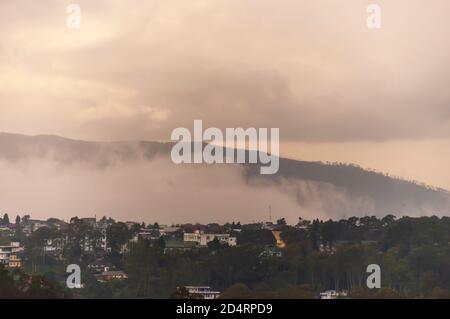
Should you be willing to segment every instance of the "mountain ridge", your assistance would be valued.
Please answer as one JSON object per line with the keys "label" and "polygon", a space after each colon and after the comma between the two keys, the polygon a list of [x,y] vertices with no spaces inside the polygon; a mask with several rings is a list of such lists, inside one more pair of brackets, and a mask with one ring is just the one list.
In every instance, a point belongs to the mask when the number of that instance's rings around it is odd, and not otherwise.
{"label": "mountain ridge", "polygon": [[[279,186],[286,182],[295,186],[294,195],[300,204],[306,200],[305,195],[298,191],[299,187],[309,187],[313,185],[320,190],[329,185],[348,195],[352,198],[368,198],[373,202],[374,211],[378,213],[411,213],[412,210],[434,212],[439,215],[450,213],[450,191],[394,177],[381,173],[368,170],[352,164],[332,164],[315,161],[306,161],[284,158],[280,157],[280,168],[278,174],[263,176],[259,174],[259,164],[243,164],[243,177],[250,186],[261,182],[271,185]],[[44,159],[49,158],[63,164],[82,162],[94,163],[98,167],[104,167],[121,161],[128,162],[143,158],[150,161],[157,156],[169,157],[170,152],[173,142],[133,141],[104,142],[76,140],[54,135],[28,135],[0,132],[0,160],[15,161],[31,158]],[[306,182],[310,184],[298,186],[299,182]]]}

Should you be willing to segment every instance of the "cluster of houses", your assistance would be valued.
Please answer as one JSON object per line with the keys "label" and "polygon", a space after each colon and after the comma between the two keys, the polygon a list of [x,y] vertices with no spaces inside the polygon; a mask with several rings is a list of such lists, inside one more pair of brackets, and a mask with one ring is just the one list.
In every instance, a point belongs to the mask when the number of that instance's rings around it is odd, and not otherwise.
{"label": "cluster of houses", "polygon": [[[43,255],[52,257],[60,260],[64,259],[64,249],[71,240],[69,229],[70,223],[57,219],[52,218],[45,221],[32,219],[28,216],[24,216],[20,221],[16,220],[16,223],[3,222],[0,217],[0,264],[10,268],[21,268],[25,259],[23,245],[27,237],[41,228],[45,227],[59,231],[61,235],[47,239],[43,244]],[[202,225],[187,224],[174,226],[158,225],[150,225],[146,227],[135,222],[125,222],[129,230],[133,230],[133,236],[129,242],[120,247],[120,254],[127,254],[130,243],[135,243],[141,240],[146,240],[153,244],[164,238],[164,254],[173,251],[183,251],[208,247],[209,243],[216,241],[223,245],[237,246],[237,238],[228,233],[224,233],[220,226],[216,229]],[[87,235],[79,241],[81,250],[85,254],[93,254],[96,260],[87,266],[93,272],[98,281],[107,281],[128,278],[123,271],[115,269],[107,262],[105,257],[111,250],[108,244],[107,228],[115,222],[111,219],[103,218],[98,220],[94,218],[81,218],[77,220],[90,227],[95,231],[97,237],[91,238]],[[19,242],[16,237],[21,237]]]}
{"label": "cluster of houses", "polygon": [[22,266],[22,261],[23,251],[24,249],[19,242],[11,242],[7,245],[0,245],[0,265],[3,265],[8,268],[21,268]]}
{"label": "cluster of houses", "polygon": [[[241,229],[225,229],[219,226],[215,229],[210,226],[186,224],[174,226],[158,225],[145,226],[134,222],[125,222],[129,230],[134,229],[134,237],[120,248],[120,254],[126,254],[130,243],[135,243],[141,240],[156,243],[164,237],[164,254],[176,251],[185,251],[207,247],[210,243],[215,242],[232,247],[237,245],[237,238],[229,233],[238,233]],[[50,219],[46,221],[30,219],[28,215],[23,217],[20,223],[13,224],[9,223],[4,224],[0,217],[0,264],[8,268],[22,268],[24,259],[24,248],[21,242],[15,240],[18,230],[25,239],[40,228],[46,227],[58,230],[65,235],[60,238],[46,239],[43,248],[43,253],[58,259],[62,259],[65,246],[70,239],[64,230],[67,230],[70,224],[57,219]],[[94,240],[87,236],[81,240],[81,248],[84,254],[96,253],[96,260],[87,265],[89,270],[99,282],[105,282],[128,279],[128,275],[124,271],[116,269],[104,258],[111,249],[108,244],[107,235],[107,228],[115,222],[110,219],[103,218],[99,220],[95,218],[81,218],[80,221],[94,229],[99,235]],[[280,226],[270,223],[261,223],[261,228],[271,231],[276,241],[275,246],[267,246],[260,254],[259,258],[277,258],[282,257],[282,249],[286,246],[281,237]],[[187,292],[205,299],[217,299],[221,292],[213,290],[208,286],[186,286]],[[347,298],[347,292],[328,290],[320,293],[319,299],[326,299]],[[104,254],[98,254],[99,250]],[[326,246],[320,249],[325,250]]]}
{"label": "cluster of houses", "polygon": [[[73,223],[79,222],[84,225],[88,225],[95,233],[95,238],[90,238],[88,234],[84,238],[78,239],[83,254],[92,256],[91,261],[87,266],[89,270],[99,282],[105,282],[128,279],[128,275],[123,271],[114,267],[108,260],[107,256],[111,251],[107,235],[107,229],[115,222],[111,219],[81,218],[67,222],[52,218],[45,221],[32,219],[28,216],[24,216],[20,222],[4,224],[0,223],[0,264],[10,268],[22,268],[25,260],[23,244],[28,237],[38,230],[44,227],[58,231],[59,235],[46,240],[43,244],[43,254],[58,260],[63,260],[66,246],[71,240],[70,236],[75,236],[69,230]],[[238,244],[236,235],[241,231],[240,227],[229,226],[192,224],[172,225],[146,225],[133,222],[124,223],[134,236],[118,250],[120,254],[127,254],[130,244],[145,240],[152,245],[158,245],[163,242],[164,254],[207,248],[211,243],[224,245],[232,247]],[[260,227],[271,231],[276,241],[275,246],[268,246],[260,253],[260,258],[278,258],[282,256],[282,249],[285,245],[281,238],[278,226],[271,223],[263,223]],[[216,299],[220,293],[208,287],[186,286],[190,294],[198,295],[206,299]],[[16,241],[19,232],[21,240]],[[6,238],[11,240],[1,241]]]}

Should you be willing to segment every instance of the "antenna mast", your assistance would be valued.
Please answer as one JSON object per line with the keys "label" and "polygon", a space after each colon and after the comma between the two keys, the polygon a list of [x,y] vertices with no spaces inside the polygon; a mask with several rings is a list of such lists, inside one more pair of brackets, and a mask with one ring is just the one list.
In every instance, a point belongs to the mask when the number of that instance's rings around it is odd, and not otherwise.
{"label": "antenna mast", "polygon": [[271,205],[269,205],[269,222],[272,222],[271,217]]}

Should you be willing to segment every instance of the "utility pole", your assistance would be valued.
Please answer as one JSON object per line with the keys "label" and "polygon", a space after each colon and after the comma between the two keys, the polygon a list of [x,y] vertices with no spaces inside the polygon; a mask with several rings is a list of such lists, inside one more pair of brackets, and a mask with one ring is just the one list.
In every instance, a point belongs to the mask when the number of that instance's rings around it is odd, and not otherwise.
{"label": "utility pole", "polygon": [[271,217],[271,205],[269,205],[269,222],[271,223],[272,222]]}

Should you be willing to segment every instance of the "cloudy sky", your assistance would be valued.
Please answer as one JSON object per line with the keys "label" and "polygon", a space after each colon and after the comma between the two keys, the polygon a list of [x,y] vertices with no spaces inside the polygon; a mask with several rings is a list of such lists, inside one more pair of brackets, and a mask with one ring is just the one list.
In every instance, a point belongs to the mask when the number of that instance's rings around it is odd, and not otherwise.
{"label": "cloudy sky", "polygon": [[[169,0],[160,1],[78,0],[81,10],[81,29],[71,29],[66,26],[68,0],[2,0],[0,4],[0,131],[29,134],[52,134],[90,140],[167,140],[175,127],[192,127],[194,119],[203,119],[204,126],[231,127],[280,127],[281,155],[299,159],[348,162],[450,189],[450,73],[449,0],[397,0],[393,1],[335,0]],[[371,2],[377,2],[382,8],[382,29],[368,30],[366,7]]]}

